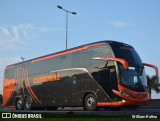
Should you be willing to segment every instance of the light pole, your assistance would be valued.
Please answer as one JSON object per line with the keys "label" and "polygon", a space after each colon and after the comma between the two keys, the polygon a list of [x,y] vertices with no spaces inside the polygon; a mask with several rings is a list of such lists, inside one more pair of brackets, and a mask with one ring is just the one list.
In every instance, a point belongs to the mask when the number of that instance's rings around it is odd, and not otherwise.
{"label": "light pole", "polygon": [[57,7],[60,9],[64,10],[66,13],[66,49],[67,51],[67,47],[68,37],[68,13],[70,13],[74,15],[78,14],[75,12],[73,12],[69,11],[58,5]]}

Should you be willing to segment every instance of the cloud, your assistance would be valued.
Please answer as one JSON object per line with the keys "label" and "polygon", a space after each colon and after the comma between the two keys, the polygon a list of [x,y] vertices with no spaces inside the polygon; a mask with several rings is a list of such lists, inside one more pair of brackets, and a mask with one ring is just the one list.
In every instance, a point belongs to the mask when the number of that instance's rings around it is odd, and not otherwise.
{"label": "cloud", "polygon": [[[0,66],[1,64],[0,69],[0,70],[4,69],[6,66],[11,64],[16,63],[21,61],[21,58],[19,57],[1,57],[0,62]],[[1,73],[0,72],[0,74],[1,74]]]}
{"label": "cloud", "polygon": [[16,25],[1,25],[0,28],[0,50],[4,50],[6,49],[13,50],[26,49],[25,46],[28,41],[33,38],[42,35],[40,34],[44,32],[59,31],[65,31],[65,29],[63,28],[58,28],[54,27],[56,28],[39,27],[35,27],[34,25],[30,24],[18,24]]}
{"label": "cloud", "polygon": [[[10,50],[18,50],[27,49],[27,44],[32,39],[38,36],[41,36],[41,33],[56,31],[65,31],[65,29],[63,28],[53,27],[55,28],[49,27],[35,27],[34,25],[30,24],[18,24],[14,25],[0,25],[0,53],[2,53],[4,49],[5,51]],[[1,54],[0,59],[0,80],[3,80],[4,68],[8,65],[21,61],[21,58],[19,57],[13,57],[6,55],[9,57],[3,57]],[[2,93],[2,91],[3,81],[0,81],[0,93]],[[14,56],[13,54],[12,56]]]}
{"label": "cloud", "polygon": [[17,25],[4,25],[0,26],[0,47],[1,51],[3,49],[21,49],[25,47],[23,46],[27,41],[29,38],[35,36],[37,32],[36,28],[33,25],[29,24],[19,24]]}
{"label": "cloud", "polygon": [[38,29],[40,33],[41,32],[45,32],[56,31],[66,31],[66,29],[64,28],[50,28],[42,27]]}
{"label": "cloud", "polygon": [[116,20],[112,22],[109,23],[112,25],[117,28],[125,28],[129,26],[129,24],[128,23],[123,21]]}

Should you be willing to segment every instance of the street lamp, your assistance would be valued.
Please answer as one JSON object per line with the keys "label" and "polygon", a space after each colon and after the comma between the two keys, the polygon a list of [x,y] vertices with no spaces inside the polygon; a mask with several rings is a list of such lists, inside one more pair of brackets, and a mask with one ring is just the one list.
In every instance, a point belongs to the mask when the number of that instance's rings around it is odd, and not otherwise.
{"label": "street lamp", "polygon": [[65,9],[61,6],[58,5],[57,7],[60,9],[64,10],[66,13],[66,51],[67,49],[67,45],[68,33],[68,13],[70,13],[74,15],[78,14],[76,12],[72,12]]}

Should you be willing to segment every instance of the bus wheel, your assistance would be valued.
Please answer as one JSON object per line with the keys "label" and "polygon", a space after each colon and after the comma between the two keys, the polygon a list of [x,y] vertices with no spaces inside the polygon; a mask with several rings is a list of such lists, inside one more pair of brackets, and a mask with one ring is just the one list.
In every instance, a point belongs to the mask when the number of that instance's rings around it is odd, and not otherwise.
{"label": "bus wheel", "polygon": [[16,101],[16,105],[14,106],[16,106],[16,110],[23,110],[24,106],[23,104],[23,100],[20,98],[19,97]]}
{"label": "bus wheel", "polygon": [[85,97],[85,101],[84,105],[85,107],[84,108],[88,111],[92,111],[96,110],[97,106],[97,100],[95,95],[93,94],[89,94]]}
{"label": "bus wheel", "polygon": [[32,106],[32,98],[31,97],[27,97],[24,104],[24,109],[27,110],[31,110]]}

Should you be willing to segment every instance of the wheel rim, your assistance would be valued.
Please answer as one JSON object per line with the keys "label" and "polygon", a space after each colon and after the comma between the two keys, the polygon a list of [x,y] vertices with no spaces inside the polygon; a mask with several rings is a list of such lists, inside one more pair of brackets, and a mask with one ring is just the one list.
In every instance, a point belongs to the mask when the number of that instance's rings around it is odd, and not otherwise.
{"label": "wheel rim", "polygon": [[30,109],[31,107],[31,102],[32,102],[31,98],[27,98],[25,102],[25,107],[26,109]]}
{"label": "wheel rim", "polygon": [[17,108],[20,109],[22,108],[22,100],[20,98],[17,102]]}
{"label": "wheel rim", "polygon": [[31,105],[31,101],[29,100],[27,100],[26,103],[26,108],[29,109]]}
{"label": "wheel rim", "polygon": [[95,104],[95,99],[93,97],[89,97],[87,100],[87,105],[89,108],[93,108]]}

